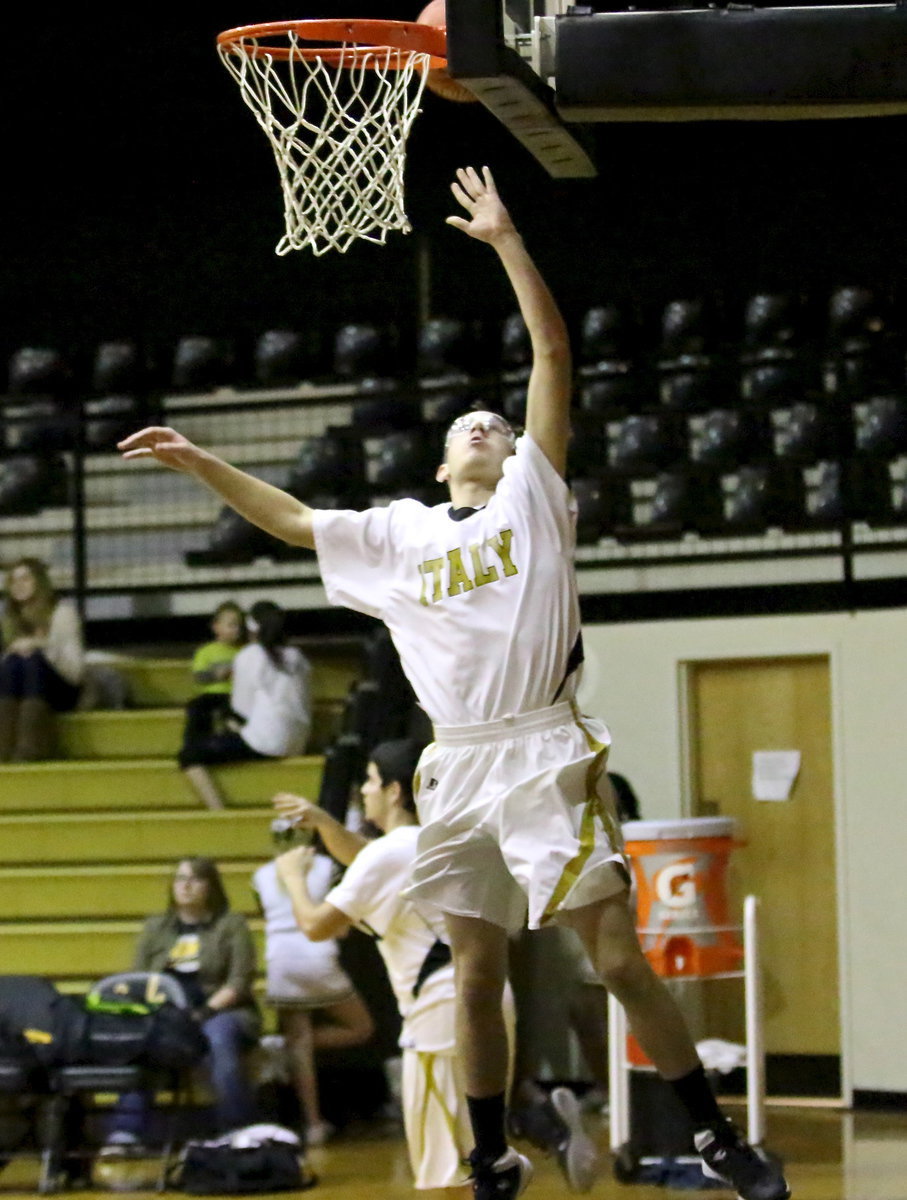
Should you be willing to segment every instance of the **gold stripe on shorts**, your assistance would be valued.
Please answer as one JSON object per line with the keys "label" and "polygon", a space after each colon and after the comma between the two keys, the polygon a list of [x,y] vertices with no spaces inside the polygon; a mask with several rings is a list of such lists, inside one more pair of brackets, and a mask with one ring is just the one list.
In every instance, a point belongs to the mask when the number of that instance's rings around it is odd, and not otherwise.
{"label": "gold stripe on shorts", "polygon": [[424,1151],[426,1140],[426,1128],[428,1117],[428,1110],[432,1095],[436,1098],[454,1145],[457,1144],[457,1128],[455,1118],[448,1108],[443,1095],[436,1084],[434,1076],[434,1067],[437,1056],[435,1053],[417,1051],[418,1058],[423,1070],[425,1078],[425,1092],[419,1124],[420,1156]]}
{"label": "gold stripe on shorts", "polygon": [[589,748],[595,755],[589,765],[586,775],[586,800],[580,828],[579,851],[565,866],[542,916],[542,922],[550,918],[559,907],[579,877],[594,847],[594,823],[596,816],[601,820],[612,847],[616,850],[620,843],[612,813],[598,792],[598,786],[605,769],[609,747],[593,737],[578,715],[574,713],[576,723],[583,733]]}

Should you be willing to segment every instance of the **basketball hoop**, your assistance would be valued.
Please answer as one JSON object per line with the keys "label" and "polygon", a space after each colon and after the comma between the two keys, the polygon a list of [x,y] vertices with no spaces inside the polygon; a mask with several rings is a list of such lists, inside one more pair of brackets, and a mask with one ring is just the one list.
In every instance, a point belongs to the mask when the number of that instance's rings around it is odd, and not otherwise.
{"label": "basketball hoop", "polygon": [[308,246],[317,256],[332,248],[344,252],[357,237],[383,245],[388,231],[411,231],[403,205],[406,138],[417,113],[428,70],[445,65],[446,41],[443,29],[410,22],[355,20],[305,20],[254,25],[228,30],[217,37],[218,52],[271,144],[280,174],[284,201],[285,233],[275,248],[278,256]]}

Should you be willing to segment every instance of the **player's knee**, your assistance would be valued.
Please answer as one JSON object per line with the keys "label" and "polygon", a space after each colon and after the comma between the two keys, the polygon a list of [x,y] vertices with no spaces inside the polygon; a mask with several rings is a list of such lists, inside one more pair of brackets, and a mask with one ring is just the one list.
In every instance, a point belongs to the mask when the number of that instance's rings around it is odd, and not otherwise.
{"label": "player's knee", "polygon": [[613,946],[600,946],[596,955],[595,966],[600,977],[608,990],[619,1000],[647,984],[651,971],[639,945],[621,943]]}

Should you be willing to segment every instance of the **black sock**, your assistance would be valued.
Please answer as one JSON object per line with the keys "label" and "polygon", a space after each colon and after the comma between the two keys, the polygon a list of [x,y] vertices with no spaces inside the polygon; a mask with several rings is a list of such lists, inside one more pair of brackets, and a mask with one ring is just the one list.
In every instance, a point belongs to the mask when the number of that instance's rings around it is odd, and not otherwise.
{"label": "black sock", "polygon": [[488,1097],[466,1097],[469,1115],[475,1142],[475,1157],[477,1161],[485,1163],[494,1162],[504,1154],[507,1148],[504,1130],[505,1108],[504,1092]]}
{"label": "black sock", "polygon": [[725,1119],[718,1105],[713,1091],[701,1064],[679,1079],[669,1081],[670,1085],[688,1113],[696,1130],[716,1127],[720,1129],[726,1125]]}

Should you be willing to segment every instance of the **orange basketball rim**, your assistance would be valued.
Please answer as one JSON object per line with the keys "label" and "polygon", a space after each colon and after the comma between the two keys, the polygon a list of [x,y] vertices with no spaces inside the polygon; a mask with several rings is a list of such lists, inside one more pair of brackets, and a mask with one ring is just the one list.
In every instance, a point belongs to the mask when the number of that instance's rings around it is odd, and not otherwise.
{"label": "orange basketball rim", "polygon": [[410,232],[405,210],[403,182],[406,142],[429,73],[446,67],[445,29],[416,22],[332,19],[273,22],[229,29],[217,37],[217,52],[270,143],[279,169],[284,207],[285,233],[276,247],[278,255],[307,246],[317,255],[331,249],[345,251],[356,238],[383,244],[389,231]]}

